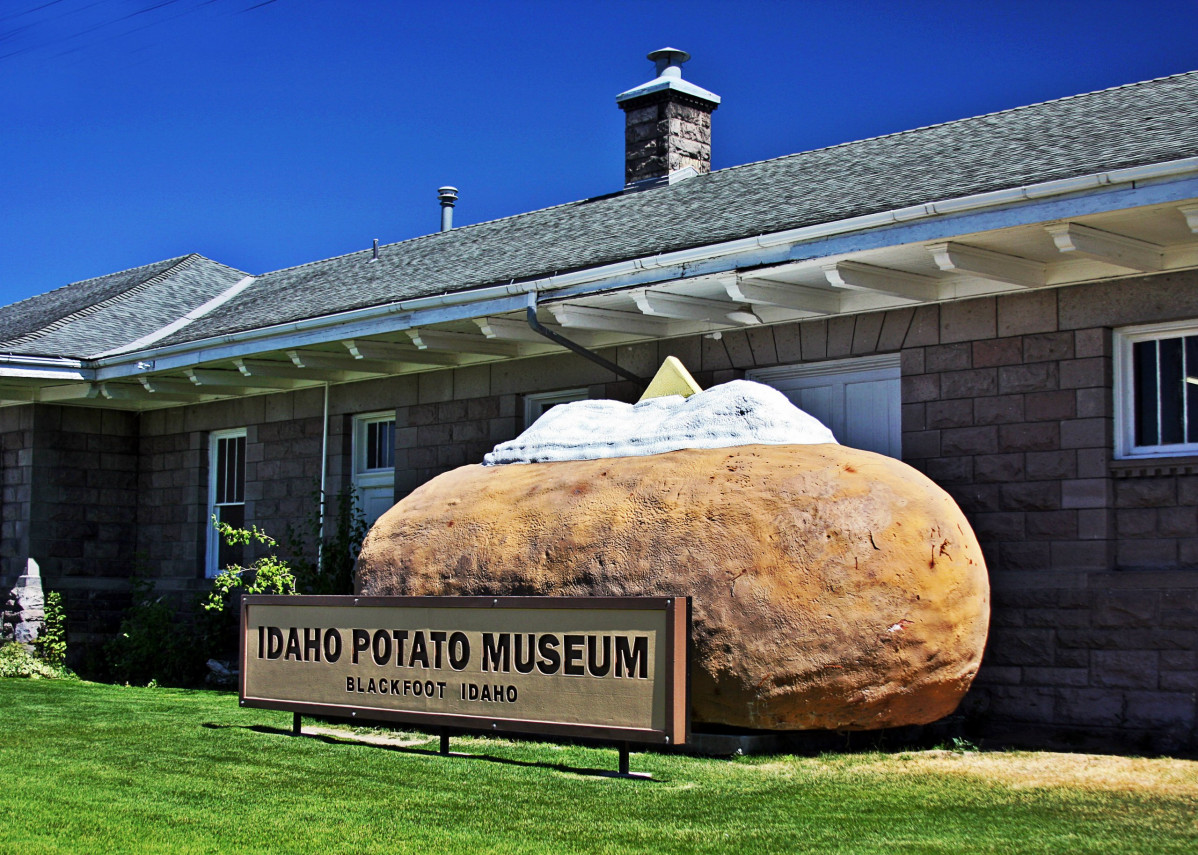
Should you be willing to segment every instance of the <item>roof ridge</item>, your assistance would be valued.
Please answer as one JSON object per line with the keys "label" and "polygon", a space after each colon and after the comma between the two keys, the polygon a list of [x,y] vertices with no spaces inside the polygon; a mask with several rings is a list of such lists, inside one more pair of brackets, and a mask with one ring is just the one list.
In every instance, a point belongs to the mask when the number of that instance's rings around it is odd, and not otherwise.
{"label": "roof ridge", "polygon": [[793,158],[873,141],[882,140],[914,133],[1021,111],[1125,89],[1130,89],[1164,81],[1198,74],[1198,69],[1114,86],[1088,92],[1078,93],[975,115],[958,118],[879,135],[846,141],[803,151],[734,165],[713,171],[710,175],[715,175],[761,164]]}
{"label": "roof ridge", "polygon": [[[125,298],[131,296],[136,296],[164,281],[167,277],[191,266],[201,259],[208,260],[195,252],[169,260],[175,262],[154,276],[120,293],[59,318],[44,326],[25,334],[3,342],[3,346],[7,347],[25,344],[61,329],[70,323],[91,316]],[[91,280],[83,280],[64,287],[68,287],[106,277],[95,277]],[[134,271],[140,268],[131,268],[112,275]],[[155,262],[141,267],[149,267],[163,262]]]}

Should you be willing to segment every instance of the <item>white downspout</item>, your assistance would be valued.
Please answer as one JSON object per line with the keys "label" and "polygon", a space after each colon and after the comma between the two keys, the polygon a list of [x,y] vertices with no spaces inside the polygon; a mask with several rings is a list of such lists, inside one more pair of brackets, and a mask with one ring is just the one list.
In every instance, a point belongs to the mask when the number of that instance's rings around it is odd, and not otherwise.
{"label": "white downspout", "polygon": [[317,571],[320,571],[322,559],[325,519],[328,438],[329,428],[329,389],[330,385],[327,380],[323,385],[323,412],[321,454],[319,519],[317,551]]}

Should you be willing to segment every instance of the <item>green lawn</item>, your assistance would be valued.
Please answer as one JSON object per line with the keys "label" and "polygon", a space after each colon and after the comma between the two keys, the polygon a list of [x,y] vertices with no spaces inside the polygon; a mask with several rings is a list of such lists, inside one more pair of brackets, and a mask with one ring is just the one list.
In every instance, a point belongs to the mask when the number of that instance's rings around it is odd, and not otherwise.
{"label": "green lawn", "polygon": [[1198,762],[1054,755],[932,752],[743,758],[735,761],[635,753],[632,769],[653,773],[651,782],[578,773],[577,769],[614,768],[612,750],[456,737],[453,749],[473,756],[437,757],[434,737],[415,747],[382,747],[335,736],[289,737],[290,714],[240,709],[233,694],[0,678],[0,852],[450,852],[862,852],[894,854],[899,852],[1192,853],[1198,851]]}

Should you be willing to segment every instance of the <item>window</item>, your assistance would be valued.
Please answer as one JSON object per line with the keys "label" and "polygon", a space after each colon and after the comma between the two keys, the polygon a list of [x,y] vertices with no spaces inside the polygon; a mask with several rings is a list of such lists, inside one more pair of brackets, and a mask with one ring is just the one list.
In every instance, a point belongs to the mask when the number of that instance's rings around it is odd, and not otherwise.
{"label": "window", "polygon": [[866,357],[754,370],[746,373],[747,378],[776,388],[798,407],[820,421],[831,430],[838,441],[844,445],[876,452],[897,458],[901,458],[901,371],[899,354],[886,354]]}
{"label": "window", "polygon": [[1198,322],[1186,322],[1127,328],[1116,333],[1115,389],[1116,457],[1123,458],[1172,456],[1198,454]]}
{"label": "window", "polygon": [[526,428],[534,423],[546,411],[559,404],[566,403],[588,399],[588,389],[572,389],[547,393],[525,394],[524,403],[524,424]]}
{"label": "window", "polygon": [[212,517],[235,527],[243,527],[245,523],[245,465],[246,431],[242,429],[210,433],[209,501],[207,518],[208,530],[205,564],[206,576],[213,577],[228,565],[242,563],[243,547],[231,547],[224,542],[211,524]]}
{"label": "window", "polygon": [[353,483],[367,524],[371,525],[394,504],[395,428],[395,415],[393,411],[356,416],[354,420],[353,447],[354,468]]}

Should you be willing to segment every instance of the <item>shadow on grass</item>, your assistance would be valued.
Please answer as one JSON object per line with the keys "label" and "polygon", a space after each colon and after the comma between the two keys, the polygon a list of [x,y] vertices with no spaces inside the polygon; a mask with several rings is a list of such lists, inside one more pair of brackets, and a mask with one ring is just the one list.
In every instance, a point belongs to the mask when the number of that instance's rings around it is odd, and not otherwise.
{"label": "shadow on grass", "polygon": [[[237,725],[206,722],[200,726],[209,729],[222,730],[227,729],[240,730],[269,735],[306,738],[321,741],[330,745],[351,745],[411,755],[434,757],[450,757],[527,768],[539,768],[590,777],[630,779],[650,783],[663,783],[645,773],[633,772],[626,776],[614,770],[583,767],[574,767],[561,763],[551,763],[540,761],[526,761],[486,754],[475,754],[451,751],[444,755],[438,750],[409,746],[381,744],[347,737],[338,737],[327,734],[309,733],[294,734],[290,729],[259,725]],[[438,736],[428,736],[428,740],[436,740]]]}

